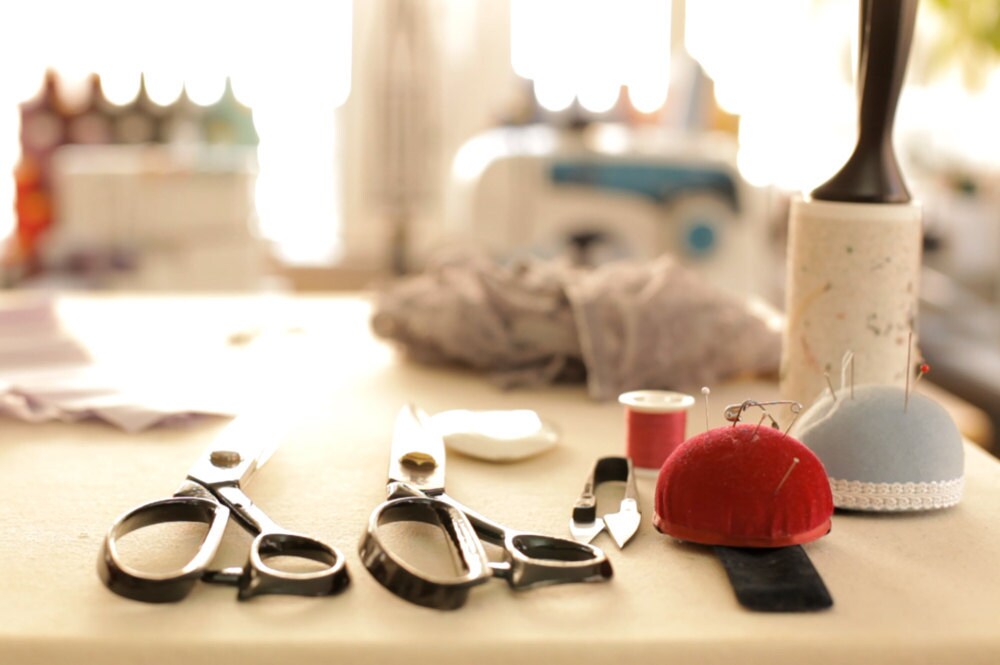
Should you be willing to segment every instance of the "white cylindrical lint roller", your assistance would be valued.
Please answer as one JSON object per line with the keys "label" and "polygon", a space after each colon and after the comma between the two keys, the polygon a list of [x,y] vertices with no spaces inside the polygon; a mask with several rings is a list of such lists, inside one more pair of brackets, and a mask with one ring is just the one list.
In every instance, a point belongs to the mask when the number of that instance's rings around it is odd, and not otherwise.
{"label": "white cylindrical lint roller", "polygon": [[809,404],[827,387],[825,373],[838,380],[841,360],[847,351],[854,352],[855,382],[904,385],[907,369],[907,353],[910,333],[916,334],[922,242],[921,210],[919,204],[853,203],[798,198],[792,202],[789,229],[785,332],[783,342],[780,385],[783,398]]}

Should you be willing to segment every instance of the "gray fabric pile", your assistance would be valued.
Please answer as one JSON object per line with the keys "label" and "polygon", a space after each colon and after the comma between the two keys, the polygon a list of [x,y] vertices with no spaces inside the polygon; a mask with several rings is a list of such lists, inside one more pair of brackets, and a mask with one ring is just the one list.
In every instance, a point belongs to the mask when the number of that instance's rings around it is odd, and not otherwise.
{"label": "gray fabric pile", "polygon": [[772,374],[778,369],[781,335],[748,310],[744,302],[716,289],[668,257],[642,263],[622,262],[591,269],[574,267],[558,261],[534,261],[503,265],[482,257],[463,257],[439,260],[423,273],[395,282],[378,295],[372,321],[374,333],[402,344],[411,357],[424,363],[456,363],[489,372],[503,386],[518,386],[586,378],[591,396],[602,401],[634,389],[692,390],[743,374]]}

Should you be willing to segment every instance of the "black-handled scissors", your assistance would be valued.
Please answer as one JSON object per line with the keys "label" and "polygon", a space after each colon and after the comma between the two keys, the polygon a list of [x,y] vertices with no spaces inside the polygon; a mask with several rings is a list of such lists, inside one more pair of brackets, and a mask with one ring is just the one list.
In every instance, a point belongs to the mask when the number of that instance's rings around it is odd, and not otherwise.
{"label": "black-handled scissors", "polygon": [[[242,487],[266,461],[281,439],[279,429],[285,429],[278,416],[271,417],[252,415],[242,416],[233,421],[188,472],[187,477],[173,497],[142,504],[118,518],[105,536],[98,564],[99,577],[110,590],[122,596],[146,602],[171,602],[183,599],[199,580],[238,586],[240,601],[262,594],[288,594],[312,596],[332,595],[344,589],[349,581],[344,557],[338,550],[313,538],[283,529],[268,518],[243,491]],[[141,527],[173,522],[200,522],[210,526],[193,558],[175,570],[163,571],[141,570],[123,561],[118,552],[118,540]],[[256,536],[251,545],[247,564],[242,568],[208,570],[221,542],[227,522],[233,516],[243,528]],[[312,567],[318,562],[323,568],[304,572],[281,570],[268,564],[268,560],[281,556],[309,560]]]}
{"label": "black-handled scissors", "polygon": [[[471,588],[493,577],[503,577],[513,589],[522,589],[557,583],[602,581],[612,578],[612,567],[605,554],[596,547],[560,538],[511,530],[471,510],[444,493],[445,451],[441,436],[435,432],[428,416],[411,404],[401,410],[396,422],[389,465],[388,500],[374,509],[359,549],[364,565],[380,583],[396,595],[416,604],[437,609],[456,609],[464,604]],[[455,576],[445,577],[422,572],[389,550],[379,532],[380,526],[395,522],[424,522],[439,527],[446,537],[459,570]],[[500,547],[504,553],[501,561],[490,561],[481,541]]]}

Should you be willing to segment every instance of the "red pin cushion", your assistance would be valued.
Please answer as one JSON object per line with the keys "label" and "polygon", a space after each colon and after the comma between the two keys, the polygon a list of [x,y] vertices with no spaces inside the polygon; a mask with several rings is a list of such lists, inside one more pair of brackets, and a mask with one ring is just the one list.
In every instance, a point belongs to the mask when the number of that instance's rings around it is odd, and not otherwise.
{"label": "red pin cushion", "polygon": [[682,540],[708,545],[773,548],[801,544],[815,540],[829,532],[834,506],[827,474],[820,460],[801,442],[771,427],[747,423],[713,429],[688,439],[674,451],[661,468],[656,487],[654,526],[661,532]]}

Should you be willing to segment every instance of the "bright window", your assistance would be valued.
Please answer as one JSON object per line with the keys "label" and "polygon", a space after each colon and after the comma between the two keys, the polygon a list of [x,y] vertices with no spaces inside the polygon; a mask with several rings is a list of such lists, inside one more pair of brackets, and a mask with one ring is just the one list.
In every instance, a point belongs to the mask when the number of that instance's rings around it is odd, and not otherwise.
{"label": "bright window", "polygon": [[84,91],[87,74],[100,73],[107,96],[115,103],[126,104],[138,93],[139,72],[145,72],[149,96],[160,105],[172,103],[185,85],[193,102],[209,106],[221,96],[226,76],[231,77],[237,98],[252,109],[259,138],[257,200],[260,234],[273,241],[281,257],[299,262],[327,261],[339,251],[340,224],[335,110],[345,102],[351,89],[352,0],[287,0],[279,3],[263,0],[175,0],[166,4],[132,0],[89,0],[85,2],[34,0],[0,6],[0,62],[4,62],[4,82],[0,90],[0,200],[0,241],[14,230],[12,172],[19,156],[17,105],[37,93],[47,67],[57,71],[68,95]]}
{"label": "bright window", "polygon": [[533,81],[539,104],[549,111],[562,111],[576,100],[588,111],[598,113],[609,111],[618,101],[622,87],[627,88],[630,104],[641,112],[653,112],[662,106],[667,96],[670,74],[671,0],[511,0],[511,63],[516,74]]}

